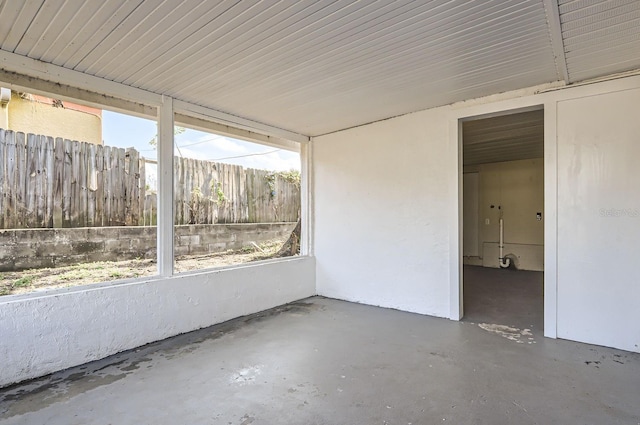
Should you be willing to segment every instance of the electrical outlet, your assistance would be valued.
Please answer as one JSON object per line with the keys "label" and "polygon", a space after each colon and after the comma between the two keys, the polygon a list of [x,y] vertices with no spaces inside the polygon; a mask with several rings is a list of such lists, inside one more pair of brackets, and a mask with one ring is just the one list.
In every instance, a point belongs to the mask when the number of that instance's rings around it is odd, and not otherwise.
{"label": "electrical outlet", "polygon": [[490,225],[490,220],[491,219],[487,218],[485,220],[485,225]]}

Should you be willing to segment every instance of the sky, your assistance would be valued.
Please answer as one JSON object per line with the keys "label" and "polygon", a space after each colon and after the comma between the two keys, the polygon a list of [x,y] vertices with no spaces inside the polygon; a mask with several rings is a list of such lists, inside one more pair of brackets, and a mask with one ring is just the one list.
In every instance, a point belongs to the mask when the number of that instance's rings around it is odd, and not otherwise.
{"label": "sky", "polygon": [[[209,133],[188,129],[183,133],[175,135],[176,147],[173,154],[185,157],[241,165],[245,167],[277,171],[300,170],[300,162],[298,153],[257,144]],[[103,140],[105,145],[127,148],[132,147],[139,151],[142,156],[149,159],[157,159],[157,150],[149,143],[157,135],[157,128],[156,121],[145,119],[103,110]]]}

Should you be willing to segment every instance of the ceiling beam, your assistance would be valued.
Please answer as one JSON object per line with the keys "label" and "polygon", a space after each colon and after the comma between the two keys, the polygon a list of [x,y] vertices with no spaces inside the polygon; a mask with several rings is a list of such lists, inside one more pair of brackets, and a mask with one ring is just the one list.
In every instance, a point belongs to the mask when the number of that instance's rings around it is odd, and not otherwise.
{"label": "ceiling beam", "polygon": [[559,9],[557,0],[543,0],[546,13],[553,50],[557,69],[560,76],[565,82],[566,84],[570,83],[562,33]]}
{"label": "ceiling beam", "polygon": [[82,89],[64,84],[56,83],[38,78],[5,70],[0,68],[0,86],[16,91],[40,95],[47,97],[55,97],[61,100],[73,102],[81,101],[85,104],[100,109],[108,109],[139,117],[156,120],[157,116],[157,108],[153,106],[149,106],[142,103],[123,99]]}
{"label": "ceiling beam", "polygon": [[[152,92],[69,69],[9,52],[0,49],[0,63],[1,77],[8,83],[23,85],[31,79],[38,89],[46,91],[51,90],[51,94],[59,94],[66,95],[81,94],[83,98],[78,100],[97,101],[93,98],[85,99],[83,93],[89,92],[126,101],[132,104],[139,104],[156,108],[162,105],[162,95]],[[174,108],[179,112],[199,118],[257,133],[273,138],[286,140],[299,143],[307,143],[310,137],[276,127],[209,108],[204,107],[175,99]],[[104,106],[122,106],[109,103]],[[139,108],[132,108],[140,114]],[[80,89],[74,92],[71,88]]]}
{"label": "ceiling beam", "polygon": [[9,52],[0,49],[0,67],[6,71],[38,79],[97,93],[147,105],[157,107],[162,104],[162,96],[151,92],[90,75]]}
{"label": "ceiling beam", "polygon": [[182,101],[176,100],[174,107],[177,113],[211,121],[249,131],[256,132],[266,135],[299,143],[305,143],[309,142],[309,137],[304,135],[243,118],[238,116]]}
{"label": "ceiling beam", "polygon": [[295,152],[300,152],[300,147],[302,143],[295,142],[290,140],[261,134],[254,131],[239,128],[236,126],[232,126],[213,121],[208,117],[201,118],[191,115],[186,115],[176,112],[175,117],[176,124],[200,131],[211,132],[219,135],[226,136],[250,142]]}

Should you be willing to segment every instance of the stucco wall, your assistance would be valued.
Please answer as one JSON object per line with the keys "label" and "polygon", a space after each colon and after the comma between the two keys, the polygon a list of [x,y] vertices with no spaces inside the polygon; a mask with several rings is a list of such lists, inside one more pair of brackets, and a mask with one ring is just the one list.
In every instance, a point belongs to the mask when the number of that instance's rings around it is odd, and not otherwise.
{"label": "stucco wall", "polygon": [[640,249],[640,218],[631,216],[607,217],[607,211],[635,211],[640,209],[640,177],[634,160],[640,156],[640,144],[637,114],[640,109],[640,75],[560,90],[545,87],[525,89],[411,114],[320,137],[314,139],[315,250],[317,265],[317,290],[321,295],[455,319],[462,317],[462,247],[460,182],[461,178],[459,119],[545,106],[544,204],[545,334],[640,352],[640,310],[632,304],[639,299],[640,272],[633,258]]}
{"label": "stucco wall", "polygon": [[[75,228],[71,229],[30,229],[0,230],[0,272],[41,267],[54,267],[94,261],[118,261],[139,258],[157,258],[156,243],[157,231],[155,226],[115,226],[110,227]],[[175,225],[175,255],[187,255],[204,254],[241,249],[253,242],[258,243],[277,238],[286,239],[293,229],[296,223],[244,223],[239,224],[187,225]]]}
{"label": "stucco wall", "polygon": [[48,102],[38,101],[41,97],[30,95],[28,99],[21,98],[16,92],[12,92],[11,100],[7,106],[8,112],[8,129],[18,132],[38,134],[97,144],[102,144],[102,124],[101,111],[88,108],[55,107]]}
{"label": "stucco wall", "polygon": [[640,270],[637,265],[640,248],[640,168],[637,163],[640,156],[640,88],[560,101],[558,105],[558,336],[606,346],[614,346],[640,353]]}
{"label": "stucco wall", "polygon": [[0,387],[19,381],[40,376],[179,334],[208,326],[311,296],[315,294],[314,259],[310,257],[297,257],[276,261],[246,265],[240,267],[171,277],[133,283],[106,284],[87,289],[59,290],[37,296],[5,296],[0,301]]}
{"label": "stucco wall", "polygon": [[317,257],[317,282],[320,295],[443,317],[449,317],[449,264],[450,260],[448,218],[457,213],[448,180],[454,170],[446,159],[449,155],[448,122],[441,108],[408,115],[314,139],[315,231],[315,253]]}

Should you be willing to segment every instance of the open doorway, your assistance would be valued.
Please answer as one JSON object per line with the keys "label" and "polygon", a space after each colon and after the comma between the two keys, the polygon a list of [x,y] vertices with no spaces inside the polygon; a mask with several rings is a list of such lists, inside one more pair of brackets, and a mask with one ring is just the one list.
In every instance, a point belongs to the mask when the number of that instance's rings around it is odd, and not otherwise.
{"label": "open doorway", "polygon": [[463,215],[462,225],[463,243],[463,320],[492,325],[507,326],[542,334],[544,321],[544,277],[544,111],[541,109],[508,113],[501,115],[462,121],[463,176],[462,181]]}

